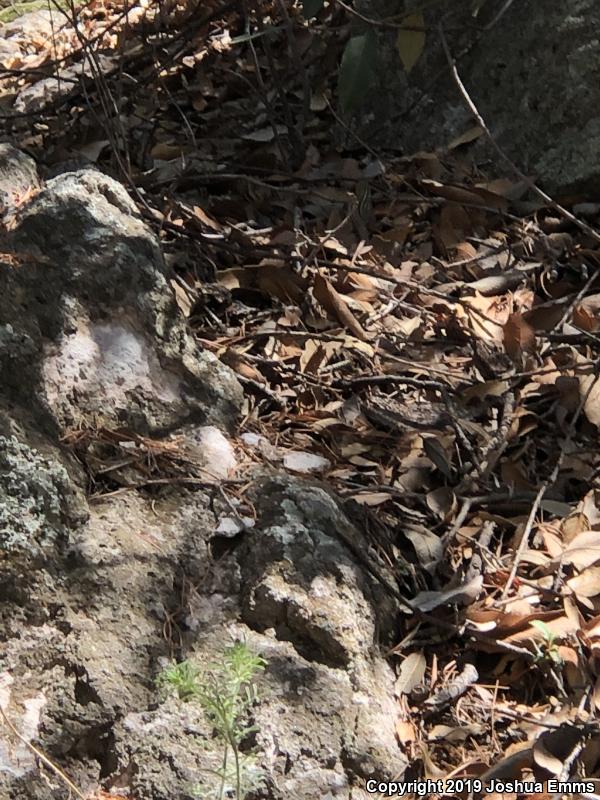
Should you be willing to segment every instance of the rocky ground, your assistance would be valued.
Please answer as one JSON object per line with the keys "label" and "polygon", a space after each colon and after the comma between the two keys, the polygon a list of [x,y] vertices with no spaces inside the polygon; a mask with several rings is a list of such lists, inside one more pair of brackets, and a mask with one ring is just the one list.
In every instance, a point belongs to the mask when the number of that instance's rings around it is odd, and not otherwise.
{"label": "rocky ground", "polygon": [[[357,15],[340,3],[280,3],[243,11],[235,4],[142,4],[125,10],[108,0],[93,0],[80,8],[51,5],[0,27],[0,799],[191,800],[202,781],[204,797],[218,797],[223,742],[200,702],[184,702],[160,683],[167,667],[187,662],[207,671],[237,641],[265,661],[244,714],[239,756],[256,768],[250,798],[367,798],[366,781],[590,778],[597,797],[600,611],[599,300],[597,289],[600,206],[596,195],[594,31],[595,6],[579,0],[566,18],[559,2],[546,5],[462,2],[447,23],[447,42],[502,147],[565,205],[541,198],[528,176],[491,157],[490,142],[463,107],[438,40],[437,6],[396,19],[392,3],[360,2]],[[345,76],[376,40],[379,61],[363,66],[363,116],[344,113]],[[558,796],[544,784],[543,791],[513,791],[511,797]],[[467,799],[468,792],[448,784],[435,794]],[[544,80],[541,62],[550,61],[547,95],[536,99]],[[367,37],[364,26],[383,12],[386,19]]]}
{"label": "rocky ground", "polygon": [[[32,737],[85,793],[103,787],[110,795],[160,799],[186,798],[210,756],[211,731],[199,710],[161,699],[154,681],[171,658],[184,656],[202,663],[217,659],[227,643],[244,640],[267,660],[256,710],[257,740],[266,765],[270,797],[362,797],[361,785],[368,776],[385,779],[402,773],[406,764],[394,735],[393,675],[377,644],[392,640],[398,609],[357,557],[362,540],[336,499],[325,487],[275,472],[252,476],[253,525],[234,536],[218,532],[220,500],[209,492],[235,472],[237,457],[225,433],[237,424],[242,392],[232,372],[196,346],[181,321],[156,240],[118,183],[93,170],[65,173],[47,182],[31,202],[20,208],[10,234],[17,262],[2,264],[2,448],[0,478],[2,529],[2,694],[4,711],[23,736]],[[2,749],[0,774],[3,796],[33,800],[65,797],[65,783],[50,771],[38,769],[35,754],[8,735]],[[108,430],[135,432],[131,463],[172,457],[175,469],[160,487],[124,461],[105,468],[125,486],[89,502],[90,462],[106,455]],[[35,165],[5,145],[3,179],[10,187],[35,179]]]}

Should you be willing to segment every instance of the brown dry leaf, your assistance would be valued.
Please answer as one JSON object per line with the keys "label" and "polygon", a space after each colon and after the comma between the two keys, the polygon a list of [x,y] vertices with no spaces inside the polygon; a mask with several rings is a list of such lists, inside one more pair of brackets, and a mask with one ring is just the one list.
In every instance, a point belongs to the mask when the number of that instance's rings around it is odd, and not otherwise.
{"label": "brown dry leaf", "polygon": [[222,231],[223,226],[212,217],[208,214],[199,206],[195,205],[192,209],[194,217],[205,226],[210,228],[218,232]]}
{"label": "brown dry leaf", "polygon": [[522,599],[510,604],[511,610],[508,614],[496,609],[474,608],[468,610],[467,617],[480,631],[485,632],[494,631],[495,638],[504,638],[508,635],[521,631],[528,627],[530,622],[535,619],[545,621],[556,619],[560,612],[532,612],[531,605]]}
{"label": "brown dry leaf", "polygon": [[479,138],[482,134],[483,130],[479,125],[475,125],[454,139],[448,144],[447,149],[452,150],[463,145],[468,144]]}
{"label": "brown dry leaf", "polygon": [[221,285],[230,290],[242,287],[249,287],[251,284],[251,278],[254,278],[256,271],[250,268],[240,268],[236,267],[220,271],[217,274],[217,282]]}
{"label": "brown dry leaf", "polygon": [[466,315],[470,323],[474,334],[485,341],[502,344],[504,336],[504,328],[510,313],[506,300],[501,296],[488,297],[476,292],[474,296],[469,298],[468,303],[464,309],[459,307],[456,314],[460,317]]}
{"label": "brown dry leaf", "polygon": [[535,488],[531,482],[527,478],[522,464],[508,458],[503,460],[500,467],[502,479],[508,486],[520,491],[529,491]]}
{"label": "brown dry leaf", "polygon": [[168,161],[174,159],[180,158],[184,150],[181,145],[165,142],[159,142],[154,145],[150,152],[150,156],[154,159]]}
{"label": "brown dry leaf", "polygon": [[247,362],[242,355],[232,348],[227,348],[225,352],[221,355],[221,360],[230,367],[238,374],[244,378],[260,383],[265,384],[266,380],[260,371]]}
{"label": "brown dry leaf", "polygon": [[557,533],[549,528],[554,527],[552,523],[540,525],[538,530],[542,537],[545,548],[551,558],[559,558],[564,550],[564,543]]}
{"label": "brown dry leaf", "polygon": [[[524,630],[506,637],[505,641],[511,643],[525,646],[544,643],[546,640],[546,634],[536,626],[531,625]],[[560,639],[577,633],[578,625],[564,615],[556,619],[547,621],[543,623],[556,639]]]}
{"label": "brown dry leaf", "polygon": [[401,247],[403,246],[412,230],[413,226],[407,222],[404,224],[397,225],[390,230],[377,234],[373,238],[373,244],[377,252],[381,253],[388,258],[392,258],[393,254],[399,252]]}
{"label": "brown dry leaf", "polygon": [[588,309],[582,305],[578,305],[573,311],[573,324],[585,331],[592,332],[597,331],[600,326],[598,318]]}
{"label": "brown dry leaf", "polygon": [[586,416],[590,423],[600,427],[600,380],[598,376],[594,375],[581,375],[579,378],[579,391],[580,401],[585,400],[583,409]]}
{"label": "brown dry leaf", "polygon": [[535,347],[536,339],[534,330],[524,319],[520,312],[511,313],[504,326],[503,331],[504,344],[506,352],[513,358],[517,358],[526,353],[531,353],[535,351]]}
{"label": "brown dry leaf", "polygon": [[429,492],[426,497],[426,501],[428,506],[438,518],[444,521],[448,521],[452,515],[457,511],[457,501],[454,492],[449,488],[443,486]]}
{"label": "brown dry leaf", "polygon": [[423,51],[426,39],[424,18],[422,12],[417,12],[404,17],[402,22],[402,26],[398,31],[396,43],[397,49],[405,71],[409,73],[415,65]]}
{"label": "brown dry leaf", "polygon": [[374,278],[358,273],[350,272],[345,275],[338,287],[341,292],[347,295],[356,301],[360,302],[371,303],[378,299],[381,290],[379,286],[382,282]]}
{"label": "brown dry leaf", "polygon": [[571,564],[580,570],[584,569],[591,566],[600,560],[600,531],[584,531],[576,536],[569,544],[562,555],[558,560],[564,564]]}
{"label": "brown dry leaf", "polygon": [[565,544],[569,544],[576,536],[585,531],[590,530],[590,522],[585,513],[579,511],[575,511],[561,521],[560,526],[560,531],[562,540]]}
{"label": "brown dry leaf", "polygon": [[302,373],[309,372],[307,373],[315,374],[326,358],[327,352],[322,344],[319,340],[311,339],[307,339],[304,344],[303,352],[300,358],[299,366]]}
{"label": "brown dry leaf", "polygon": [[177,305],[186,319],[190,316],[192,305],[192,301],[188,294],[178,282],[172,279],[170,282],[174,292]]}
{"label": "brown dry leaf", "polygon": [[573,666],[578,667],[579,663],[577,652],[571,647],[563,645],[559,645],[557,648],[558,654],[561,659],[565,664],[569,664]]}
{"label": "brown dry leaf", "polygon": [[332,251],[339,255],[346,256],[348,255],[348,248],[343,244],[336,238],[330,235],[327,239],[323,240],[320,244],[324,249]]}
{"label": "brown dry leaf", "polygon": [[579,505],[578,511],[579,510],[586,515],[590,523],[590,529],[594,529],[600,526],[600,492],[593,489],[587,493]]}
{"label": "brown dry leaf", "polygon": [[417,731],[415,725],[411,722],[407,720],[398,720],[396,723],[396,734],[399,742],[403,745],[411,744],[417,740]]}
{"label": "brown dry leaf", "polygon": [[573,323],[584,330],[592,332],[597,331],[600,327],[600,294],[596,294],[585,297],[573,310]]}
{"label": "brown dry leaf", "polygon": [[365,332],[350,310],[343,296],[339,294],[328,280],[318,273],[315,277],[313,291],[315,297],[325,310],[330,314],[349,330],[353,335],[362,340],[366,340],[367,336]]}
{"label": "brown dry leaf", "polygon": [[591,598],[600,595],[600,567],[589,567],[575,577],[568,580],[567,584],[578,598]]}
{"label": "brown dry leaf", "polygon": [[447,251],[456,247],[459,243],[464,241],[465,237],[472,234],[472,223],[470,218],[465,209],[459,205],[445,205],[440,212],[439,223],[432,225],[432,232],[439,246]]}
{"label": "brown dry leaf", "polygon": [[477,252],[475,248],[471,243],[464,241],[457,243],[453,249],[454,251],[454,260],[460,261],[464,260],[468,260],[477,257]]}

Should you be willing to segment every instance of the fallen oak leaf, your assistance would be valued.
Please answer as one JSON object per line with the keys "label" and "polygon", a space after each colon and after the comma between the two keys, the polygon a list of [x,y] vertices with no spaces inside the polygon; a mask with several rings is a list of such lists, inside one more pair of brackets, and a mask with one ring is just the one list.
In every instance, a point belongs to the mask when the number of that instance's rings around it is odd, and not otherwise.
{"label": "fallen oak leaf", "polygon": [[424,18],[422,12],[417,12],[404,18],[402,25],[398,31],[396,44],[399,55],[406,73],[410,72],[420,57],[424,49],[426,38]]}
{"label": "fallen oak leaf", "polygon": [[503,327],[503,336],[505,349],[509,356],[515,358],[524,353],[530,353],[534,351],[536,341],[535,332],[531,326],[525,321],[521,313],[517,312],[511,314]]}
{"label": "fallen oak leaf", "polygon": [[411,605],[423,612],[429,612],[440,606],[452,603],[456,603],[460,605],[468,605],[475,600],[481,591],[483,584],[483,576],[478,575],[471,580],[459,586],[440,591],[425,591],[421,592],[411,601]]}
{"label": "fallen oak leaf", "polygon": [[426,666],[426,660],[423,652],[415,652],[407,656],[401,664],[398,676],[395,683],[395,693],[398,697],[404,694],[410,694],[416,686],[422,683],[425,674]]}
{"label": "fallen oak leaf", "polygon": [[579,598],[590,598],[600,595],[600,567],[596,566],[585,569],[578,575],[568,580],[567,585],[574,593]]}
{"label": "fallen oak leaf", "polygon": [[478,680],[479,676],[477,669],[473,664],[467,663],[462,672],[451,680],[442,688],[424,702],[424,706],[428,708],[430,713],[446,707],[456,700],[463,694]]}
{"label": "fallen oak leaf", "polygon": [[367,335],[362,327],[349,308],[343,297],[339,294],[328,280],[321,275],[317,274],[314,281],[313,292],[314,296],[324,309],[334,317],[352,333],[357,338],[364,341],[367,339]]}

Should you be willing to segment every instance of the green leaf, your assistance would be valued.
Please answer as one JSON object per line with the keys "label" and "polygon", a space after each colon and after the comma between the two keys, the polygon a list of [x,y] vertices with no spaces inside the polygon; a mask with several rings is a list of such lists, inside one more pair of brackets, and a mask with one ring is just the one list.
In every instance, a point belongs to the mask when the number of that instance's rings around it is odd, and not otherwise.
{"label": "green leaf", "polygon": [[419,12],[408,16],[403,21],[402,26],[398,32],[397,39],[397,48],[406,73],[409,73],[412,69],[422,53],[425,45],[425,30],[414,30],[425,27],[423,14]]}
{"label": "green leaf", "polygon": [[553,640],[554,636],[551,630],[545,622],[541,620],[532,620],[531,625],[539,630],[547,641]]}
{"label": "green leaf", "polygon": [[348,114],[355,110],[365,98],[374,80],[377,53],[376,36],[373,30],[369,30],[364,34],[352,37],[347,43],[342,57],[338,79],[338,95],[342,111]]}
{"label": "green leaf", "polygon": [[303,15],[306,20],[316,16],[322,9],[324,4],[324,0],[303,0]]}

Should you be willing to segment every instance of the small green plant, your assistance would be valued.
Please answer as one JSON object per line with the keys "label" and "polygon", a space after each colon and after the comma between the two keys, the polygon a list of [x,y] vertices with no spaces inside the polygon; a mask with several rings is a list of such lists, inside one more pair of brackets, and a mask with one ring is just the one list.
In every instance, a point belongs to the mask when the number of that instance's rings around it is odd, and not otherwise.
{"label": "small green plant", "polygon": [[198,681],[201,671],[188,660],[168,666],[158,677],[157,682],[158,687],[162,689],[169,687],[175,691],[180,700],[186,701],[197,695],[198,691]]}
{"label": "small green plant", "polygon": [[198,795],[211,800],[223,800],[226,796],[241,800],[263,782],[263,776],[253,753],[240,753],[240,745],[247,736],[256,731],[256,727],[247,725],[248,712],[257,699],[256,687],[253,682],[258,672],[264,669],[266,663],[263,658],[253,653],[244,642],[239,642],[226,648],[220,661],[201,669],[188,661],[173,665],[164,670],[156,681],[160,688],[171,687],[182,701],[195,700],[199,702],[223,746],[221,762],[217,768],[206,771],[216,779],[216,784],[203,781],[197,788]]}
{"label": "small green plant", "polygon": [[536,654],[536,662],[549,662],[556,666],[562,666],[563,662],[556,641],[556,637],[546,623],[540,620],[534,620],[530,623],[542,633],[544,641],[541,647],[534,643]]}

